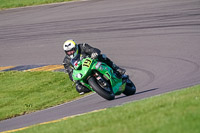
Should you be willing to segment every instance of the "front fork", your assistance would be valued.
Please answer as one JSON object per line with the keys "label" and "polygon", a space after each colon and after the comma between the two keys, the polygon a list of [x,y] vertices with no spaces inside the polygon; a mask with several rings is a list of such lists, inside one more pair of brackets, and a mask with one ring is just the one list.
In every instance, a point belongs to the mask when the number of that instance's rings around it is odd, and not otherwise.
{"label": "front fork", "polygon": [[111,85],[108,83],[109,82],[105,80],[102,76],[102,75],[96,72],[95,71],[94,76],[96,79],[98,83],[101,87],[101,88],[110,93],[113,93]]}
{"label": "front fork", "polygon": [[101,75],[96,72],[95,71],[94,76],[99,84],[100,84],[101,87],[105,87],[108,86],[107,82],[103,79]]}
{"label": "front fork", "polygon": [[[112,89],[110,84],[103,78],[102,79],[102,75],[96,72],[95,73],[87,78],[88,81],[90,77],[91,79],[91,76],[95,77],[95,78],[100,86],[102,87],[100,88],[107,90],[105,91],[112,92]],[[88,83],[84,83],[84,81],[80,81],[80,83],[89,89],[94,92],[94,91]],[[109,89],[105,89],[106,88],[111,88]]]}

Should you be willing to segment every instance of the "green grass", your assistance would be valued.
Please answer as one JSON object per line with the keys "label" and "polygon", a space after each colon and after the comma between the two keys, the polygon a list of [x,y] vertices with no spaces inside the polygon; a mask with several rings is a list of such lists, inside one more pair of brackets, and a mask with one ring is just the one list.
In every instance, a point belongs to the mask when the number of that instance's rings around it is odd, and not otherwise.
{"label": "green grass", "polygon": [[84,133],[82,132],[91,133],[199,133],[200,131],[200,85],[196,86],[185,89],[146,99],[130,103],[120,106],[107,109],[108,110],[88,114],[74,117],[54,123],[33,126],[28,128],[17,132],[30,133],[40,132],[45,133],[63,133],[67,132],[72,133]]}
{"label": "green grass", "polygon": [[69,1],[73,1],[71,0],[0,0],[0,10],[10,8],[23,7],[27,6],[38,5],[52,3],[60,2]]}
{"label": "green grass", "polygon": [[62,72],[25,72],[11,71],[9,72],[0,72],[0,120],[20,115],[49,107],[69,101],[78,97],[80,97],[79,93],[77,93],[74,86],[71,85],[74,83],[69,80],[68,75]]}

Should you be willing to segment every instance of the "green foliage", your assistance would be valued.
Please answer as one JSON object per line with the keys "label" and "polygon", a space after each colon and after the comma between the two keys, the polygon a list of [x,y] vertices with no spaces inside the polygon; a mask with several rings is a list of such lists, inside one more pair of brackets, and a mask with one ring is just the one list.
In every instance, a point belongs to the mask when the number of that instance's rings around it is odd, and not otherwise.
{"label": "green foliage", "polygon": [[49,107],[69,101],[78,97],[79,97],[79,95],[76,91],[74,86],[72,86],[73,82],[70,81],[67,74],[60,72],[27,72],[11,71],[9,72],[0,72],[0,120],[31,112]]}
{"label": "green foliage", "polygon": [[152,133],[200,133],[200,127],[199,125],[200,121],[200,85],[193,87],[162,95],[149,98],[139,101],[130,103],[117,107],[106,109],[108,110],[88,114],[74,117],[54,123],[47,124],[34,126],[18,132],[31,133],[35,132],[52,133],[57,132],[62,133],[66,132],[75,133],[83,132],[90,133]]}
{"label": "green foliage", "polygon": [[29,6],[36,5],[44,4],[53,3],[60,2],[69,1],[73,1],[71,0],[0,0],[0,9],[14,8],[19,7]]}

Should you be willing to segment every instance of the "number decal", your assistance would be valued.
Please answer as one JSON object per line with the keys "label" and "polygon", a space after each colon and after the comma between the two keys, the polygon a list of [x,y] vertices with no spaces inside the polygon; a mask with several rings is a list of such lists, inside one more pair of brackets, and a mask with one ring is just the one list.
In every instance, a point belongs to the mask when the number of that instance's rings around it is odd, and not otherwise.
{"label": "number decal", "polygon": [[91,65],[91,61],[87,59],[86,59],[83,64],[83,66],[89,67]]}

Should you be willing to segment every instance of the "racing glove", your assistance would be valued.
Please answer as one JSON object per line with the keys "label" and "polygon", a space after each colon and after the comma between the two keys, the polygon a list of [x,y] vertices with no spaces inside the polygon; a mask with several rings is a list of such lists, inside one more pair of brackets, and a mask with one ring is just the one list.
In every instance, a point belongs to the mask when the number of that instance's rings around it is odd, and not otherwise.
{"label": "racing glove", "polygon": [[98,53],[94,52],[96,53],[92,53],[91,56],[92,59],[96,59],[98,57]]}

